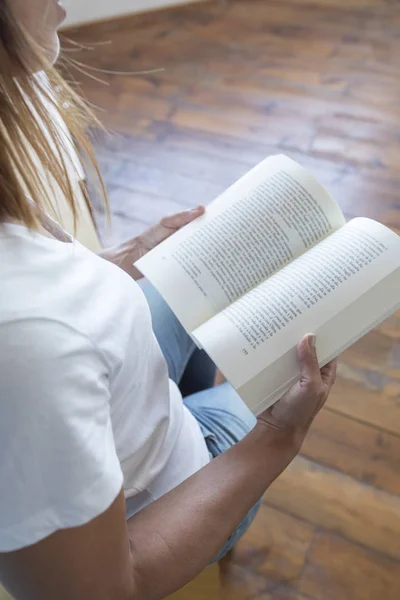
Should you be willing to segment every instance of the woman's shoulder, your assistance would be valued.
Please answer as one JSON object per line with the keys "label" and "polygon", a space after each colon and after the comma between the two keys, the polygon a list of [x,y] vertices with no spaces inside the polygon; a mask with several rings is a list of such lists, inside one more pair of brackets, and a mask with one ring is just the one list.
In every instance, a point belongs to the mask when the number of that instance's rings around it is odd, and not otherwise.
{"label": "woman's shoulder", "polygon": [[[6,411],[10,416],[13,411],[18,419],[21,409],[26,415],[31,410],[46,410],[53,414],[59,412],[63,413],[74,406],[75,399],[69,399],[66,406],[64,403],[67,397],[79,395],[84,400],[81,388],[88,381],[108,376],[107,368],[101,355],[86,336],[68,323],[56,320],[50,317],[26,317],[0,322],[0,386],[1,390],[0,413]],[[86,399],[96,395],[96,386],[87,386]]]}
{"label": "woman's shoulder", "polygon": [[[89,251],[77,242],[65,243],[35,235],[22,229],[18,229],[10,236],[9,247],[1,247],[0,276],[1,285],[0,302],[0,354],[4,349],[5,339],[31,335],[30,347],[43,343],[36,353],[58,351],[67,345],[85,347],[100,358],[110,373],[116,372],[124,359],[125,340],[144,311],[136,285],[121,269]],[[5,239],[0,233],[0,244]],[[25,353],[30,351],[26,343]]]}
{"label": "woman's shoulder", "polygon": [[[99,322],[98,299],[104,284],[103,260],[76,242],[66,243],[48,238],[19,226],[7,226],[5,233],[0,231],[0,248],[2,259],[0,263],[0,279],[2,286],[0,297],[0,325],[17,330],[28,324],[32,331],[41,331],[45,337],[50,329],[63,330],[64,336],[73,336],[74,332],[95,340]],[[110,280],[109,273],[106,278]]]}

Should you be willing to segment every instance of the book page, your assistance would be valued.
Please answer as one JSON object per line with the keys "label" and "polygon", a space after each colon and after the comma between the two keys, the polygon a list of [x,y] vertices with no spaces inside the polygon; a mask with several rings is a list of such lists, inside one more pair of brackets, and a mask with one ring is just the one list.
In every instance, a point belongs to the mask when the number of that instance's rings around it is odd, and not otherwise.
{"label": "book page", "polygon": [[[295,368],[296,358],[292,351],[305,333],[316,332],[334,317],[343,313],[347,307],[359,300],[360,317],[365,324],[376,322],[384,311],[383,305],[369,306],[362,312],[362,297],[392,273],[400,273],[400,238],[386,227],[369,219],[359,218],[350,222],[300,257],[196,330],[192,335],[210,355],[231,383],[238,389],[242,387],[271,365],[275,365],[273,388],[283,386],[297,375]],[[341,330],[336,333],[342,341],[336,349],[324,350],[323,354],[331,354],[339,350],[346,340],[347,330]],[[395,297],[389,300],[395,304],[399,301],[400,289],[399,285]],[[290,363],[278,362],[291,352]],[[327,340],[321,339],[319,344],[327,344]]]}
{"label": "book page", "polygon": [[[400,308],[399,290],[400,286],[400,268],[398,268],[342,311],[336,314],[320,327],[313,330],[317,337],[317,351],[320,368],[333,359]],[[295,383],[299,376],[299,367],[297,358],[296,343],[286,353],[237,390],[241,397],[256,416],[282,397],[287,390]],[[380,315],[376,318],[370,315],[376,315],[378,310]]]}
{"label": "book page", "polygon": [[266,159],[231,187],[209,206],[205,215],[172,236],[136,263],[137,268],[152,282],[189,332],[225,308],[343,225],[345,220],[338,206],[318,182],[295,162],[284,156],[274,156]]}

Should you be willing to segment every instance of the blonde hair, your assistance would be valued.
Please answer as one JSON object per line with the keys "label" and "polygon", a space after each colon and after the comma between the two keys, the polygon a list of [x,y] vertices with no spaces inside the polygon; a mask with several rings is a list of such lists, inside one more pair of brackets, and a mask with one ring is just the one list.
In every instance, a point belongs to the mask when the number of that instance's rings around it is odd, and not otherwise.
{"label": "blonde hair", "polygon": [[[87,132],[89,126],[100,124],[85,103],[47,59],[45,53],[16,20],[6,2],[2,1],[0,5],[0,216],[0,222],[11,221],[21,222],[32,229],[38,227],[38,209],[55,209],[54,182],[59,186],[72,212],[75,224],[78,218],[77,201],[74,190],[74,174],[76,181],[77,170],[71,173],[71,148],[79,156],[83,164],[91,162],[97,174],[106,200],[106,193]],[[43,172],[47,175],[44,179]]]}

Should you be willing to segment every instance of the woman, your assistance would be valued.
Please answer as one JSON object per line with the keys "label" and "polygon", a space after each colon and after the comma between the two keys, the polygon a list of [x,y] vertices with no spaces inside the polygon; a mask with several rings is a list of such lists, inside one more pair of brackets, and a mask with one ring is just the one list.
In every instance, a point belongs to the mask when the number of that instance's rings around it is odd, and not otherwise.
{"label": "woman", "polygon": [[[0,202],[0,490],[0,580],[17,599],[36,600],[108,600],[161,599],[186,583],[211,561],[224,555],[244,532],[254,516],[260,497],[298,452],[313,418],[324,403],[335,378],[335,362],[319,370],[313,335],[302,340],[298,348],[302,379],[276,404],[256,420],[227,383],[213,388],[215,369],[206,356],[197,349],[154,290],[144,283],[143,290],[133,281],[140,276],[131,265],[139,256],[203,212],[202,207],[168,218],[135,239],[96,256],[72,240],[44,214],[54,192],[50,183],[56,179],[74,211],[75,202],[71,171],[65,158],[69,142],[49,115],[49,104],[64,120],[78,146],[90,151],[82,132],[90,118],[82,103],[51,68],[59,53],[57,29],[66,14],[56,0],[0,0],[0,65],[1,137],[0,176],[2,195]],[[48,182],[37,176],[37,159],[49,173]]]}

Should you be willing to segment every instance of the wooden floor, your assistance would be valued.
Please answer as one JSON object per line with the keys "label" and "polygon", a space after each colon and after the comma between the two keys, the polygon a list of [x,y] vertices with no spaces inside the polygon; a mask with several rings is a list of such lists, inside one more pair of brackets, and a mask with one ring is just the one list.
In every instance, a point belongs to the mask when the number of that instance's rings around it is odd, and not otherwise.
{"label": "wooden floor", "polygon": [[[75,73],[88,100],[102,109],[98,116],[119,135],[97,141],[98,155],[110,194],[115,231],[102,233],[107,241],[131,236],[166,213],[209,201],[268,153],[284,152],[303,164],[319,177],[337,199],[347,216],[362,215],[375,217],[400,232],[400,4],[394,0],[284,0],[241,0],[224,2],[207,2],[69,31],[68,36],[92,49],[70,53],[70,57],[97,69],[120,71],[165,70],[147,75],[126,76],[92,73],[106,84]],[[221,569],[226,599],[299,600],[398,600],[400,596],[400,314],[387,321],[342,355],[337,386],[327,406],[312,429],[302,453],[266,494],[264,505],[253,527]]]}

